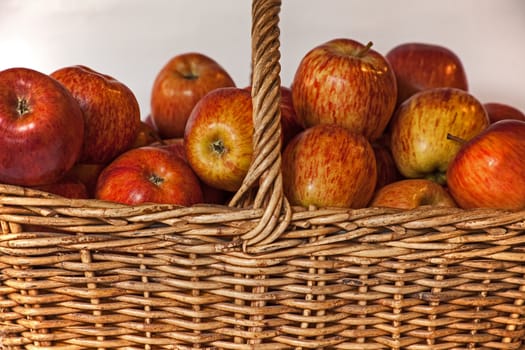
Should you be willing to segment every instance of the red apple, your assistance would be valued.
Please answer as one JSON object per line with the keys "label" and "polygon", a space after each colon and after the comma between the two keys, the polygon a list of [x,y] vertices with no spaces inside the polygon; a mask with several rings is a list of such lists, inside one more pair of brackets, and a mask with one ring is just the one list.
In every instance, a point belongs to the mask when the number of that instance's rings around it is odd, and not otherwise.
{"label": "red apple", "polygon": [[488,102],[483,104],[488,114],[490,122],[493,123],[500,120],[507,119],[512,119],[525,121],[525,114],[521,111],[515,107],[504,103],[492,102]]}
{"label": "red apple", "polygon": [[352,131],[361,133],[372,142],[382,134],[388,123],[394,110],[397,96],[397,87],[395,77],[390,65],[384,56],[371,48],[371,42],[366,46],[356,41],[348,39],[334,39],[312,49],[302,59],[295,74],[292,85],[292,93],[293,103],[298,119],[305,128],[320,124],[337,124],[345,127]]}
{"label": "red apple", "polygon": [[112,201],[126,204],[155,203],[189,206],[203,201],[202,192],[198,179],[187,163],[167,150],[158,147],[146,146],[126,151],[105,167],[98,178],[95,195],[97,199]]}
{"label": "red apple", "polygon": [[459,57],[450,49],[440,45],[416,42],[410,42],[398,45],[393,48],[385,55],[390,63],[395,74],[398,87],[398,96],[397,103],[398,105],[415,93],[427,89],[441,87],[451,87],[464,90],[468,90],[468,84],[465,70]]}
{"label": "red apple", "polygon": [[32,186],[46,184],[55,182],[69,170],[79,158],[82,147],[82,141],[84,137],[84,120],[80,107],[71,94],[60,83],[43,73],[34,70],[23,68],[12,68],[0,72],[0,182],[5,183],[26,186]]}
{"label": "red apple", "polygon": [[76,163],[65,175],[69,177],[77,180],[83,183],[85,186],[89,197],[93,198],[98,177],[102,170],[104,169],[105,165],[97,163]]}
{"label": "red apple", "polygon": [[207,93],[217,88],[235,86],[233,79],[223,67],[213,59],[201,53],[190,52],[174,56],[161,69],[155,79],[151,94],[151,116],[161,138],[175,138],[183,136],[187,120],[195,104]]}
{"label": "red apple", "polygon": [[293,104],[293,100],[291,88],[285,86],[281,86],[281,117],[282,147],[283,151],[288,142],[299,133],[304,130],[303,126],[299,123]]}
{"label": "red apple", "polygon": [[61,82],[73,95],[77,100],[83,112],[85,120],[85,133],[83,149],[80,161],[86,163],[107,163],[126,150],[130,148],[134,141],[140,125],[140,112],[138,103],[132,91],[125,85],[112,77],[95,71],[85,66],[79,65],[61,68],[50,75]]}
{"label": "red apple", "polygon": [[148,125],[154,130],[157,132],[158,132],[157,128],[151,116],[151,114],[148,114],[144,120],[144,122]]}
{"label": "red apple", "polygon": [[245,89],[231,87],[216,89],[203,97],[195,106],[187,122],[184,138],[187,160],[193,169],[202,181],[210,186],[231,192],[238,190],[251,164],[253,152],[253,134],[252,103],[251,94]]}
{"label": "red apple", "polygon": [[448,133],[468,141],[488,127],[489,121],[487,114],[481,103],[474,96],[463,90],[452,88],[435,88],[422,91],[412,96],[400,105],[391,121],[390,144],[393,157],[400,172],[405,178],[429,178],[443,184],[448,165],[460,148],[460,144],[447,138]]}
{"label": "red apple", "polygon": [[90,198],[87,188],[85,184],[79,180],[71,176],[66,176],[53,183],[44,185],[34,186],[35,189],[58,195],[64,197],[74,199],[86,199]]}
{"label": "red apple", "polygon": [[184,139],[182,138],[173,138],[169,139],[164,139],[158,142],[153,143],[152,146],[154,146],[164,148],[172,152],[179,157],[185,161],[187,161],[186,154],[186,152],[184,144]]}
{"label": "red apple", "polygon": [[469,141],[463,144],[460,150],[449,166],[447,173],[447,184],[451,194],[461,208],[475,208],[480,207],[510,209],[516,210],[525,209],[525,121],[513,120],[509,119],[496,122],[492,124],[484,131]]}
{"label": "red apple", "polygon": [[431,180],[425,179],[403,179],[388,184],[378,189],[375,194],[370,204],[371,207],[387,207],[403,209],[413,209],[425,205],[451,207],[458,207],[446,189],[441,185]]}
{"label": "red apple", "polygon": [[376,184],[377,175],[376,164],[373,148],[366,138],[362,135],[335,124],[322,124],[311,127],[300,133],[288,143],[283,153],[282,160],[282,171],[284,192],[292,205],[325,207],[332,206],[341,207],[360,208],[366,206],[372,197]]}
{"label": "red apple", "polygon": [[[225,204],[230,195],[230,193],[226,191],[213,187],[201,181],[201,186],[203,194],[203,203],[221,204]],[[166,149],[182,159],[187,162],[185,146],[184,145],[184,138],[175,138],[171,139],[166,139],[151,145]]]}
{"label": "red apple", "polygon": [[389,147],[386,145],[378,143],[373,143],[372,146],[373,147],[376,161],[377,177],[376,190],[388,184],[402,179],[402,176],[398,170]]}
{"label": "red apple", "polygon": [[161,141],[160,137],[153,127],[145,121],[140,121],[139,129],[137,133],[134,141],[130,148],[136,148],[149,145],[153,143]]}

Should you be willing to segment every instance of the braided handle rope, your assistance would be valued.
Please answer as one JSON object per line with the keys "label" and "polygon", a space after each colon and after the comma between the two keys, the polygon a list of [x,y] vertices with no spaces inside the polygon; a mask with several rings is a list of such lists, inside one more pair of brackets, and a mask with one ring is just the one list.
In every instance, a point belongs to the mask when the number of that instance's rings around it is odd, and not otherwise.
{"label": "braided handle rope", "polygon": [[278,238],[288,225],[291,219],[291,208],[283,193],[281,169],[280,78],[279,24],[280,0],[253,0],[252,5],[252,90],[254,132],[253,141],[254,153],[251,166],[240,188],[230,202],[231,206],[239,205],[243,198],[247,197],[253,188],[257,189],[252,205],[255,208],[264,208],[265,212],[257,226],[241,237],[244,245],[267,244]]}

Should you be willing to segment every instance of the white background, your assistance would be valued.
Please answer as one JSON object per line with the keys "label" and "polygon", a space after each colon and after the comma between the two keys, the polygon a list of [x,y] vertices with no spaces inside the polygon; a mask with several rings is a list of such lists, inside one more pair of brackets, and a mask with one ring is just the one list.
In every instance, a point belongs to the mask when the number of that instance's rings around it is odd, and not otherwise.
{"label": "white background", "polygon": [[[149,111],[150,90],[157,73],[170,58],[183,52],[198,51],[213,57],[228,70],[240,87],[249,84],[250,56],[251,0],[245,0],[7,0],[0,0],[0,70],[17,66],[23,66],[48,73],[64,66],[82,64],[115,77],[133,90],[140,104],[143,119]],[[283,0],[281,12],[281,47],[282,83],[287,86],[291,83],[297,65],[304,54],[313,47],[335,37],[347,37],[364,42],[373,41],[375,49],[384,54],[395,45],[410,41],[426,42],[447,46],[459,55],[466,69],[471,92],[483,102],[494,101],[508,103],[525,112],[525,1],[519,0],[311,0]]]}

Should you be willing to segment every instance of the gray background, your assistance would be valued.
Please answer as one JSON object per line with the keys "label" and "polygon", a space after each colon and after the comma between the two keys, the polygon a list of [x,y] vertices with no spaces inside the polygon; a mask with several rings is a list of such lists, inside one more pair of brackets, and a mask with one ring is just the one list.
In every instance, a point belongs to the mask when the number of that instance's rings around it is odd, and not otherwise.
{"label": "gray background", "polygon": [[[199,51],[209,55],[222,64],[232,75],[238,86],[246,86],[249,80],[250,52],[251,0],[85,0],[81,1],[61,0],[0,0],[0,70],[16,66],[23,66],[49,73],[66,65],[83,64],[121,80],[133,90],[140,104],[143,117],[149,112],[149,95],[154,78],[163,65],[174,55],[189,51]],[[312,47],[336,37],[348,37],[364,42],[373,41],[375,49],[384,53],[397,44],[409,41],[418,41],[439,44],[449,47],[459,55],[467,71],[471,92],[483,102],[494,101],[509,103],[525,111],[525,0],[439,0],[429,1],[407,0],[283,0],[281,15],[281,47],[282,81],[285,86],[290,84],[300,59]]]}

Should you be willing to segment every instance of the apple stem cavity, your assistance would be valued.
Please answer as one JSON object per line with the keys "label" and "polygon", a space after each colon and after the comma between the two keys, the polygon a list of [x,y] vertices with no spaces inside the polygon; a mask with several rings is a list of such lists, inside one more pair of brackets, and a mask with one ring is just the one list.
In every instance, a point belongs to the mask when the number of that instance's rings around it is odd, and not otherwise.
{"label": "apple stem cavity", "polygon": [[457,142],[463,145],[464,144],[466,143],[466,140],[457,136],[453,135],[449,133],[447,133],[447,139],[450,140]]}
{"label": "apple stem cavity", "polygon": [[373,45],[373,43],[374,42],[370,41],[366,44],[366,46],[361,49],[363,50],[361,50],[357,53],[357,57],[364,57],[369,51]]}
{"label": "apple stem cavity", "polygon": [[212,151],[219,155],[221,155],[225,153],[226,152],[226,148],[222,140],[214,140],[210,145]]}
{"label": "apple stem cavity", "polygon": [[183,75],[183,77],[187,80],[196,80],[198,79],[198,75],[193,73],[194,72],[190,72]]}
{"label": "apple stem cavity", "polygon": [[199,75],[192,71],[189,71],[182,73],[182,77],[187,80],[197,80],[199,77]]}
{"label": "apple stem cavity", "polygon": [[161,177],[155,174],[150,174],[149,179],[150,182],[157,186],[160,186],[164,181],[165,180]]}
{"label": "apple stem cavity", "polygon": [[29,107],[29,103],[28,103],[27,99],[23,98],[19,98],[17,104],[16,110],[19,116],[23,116],[31,111]]}

